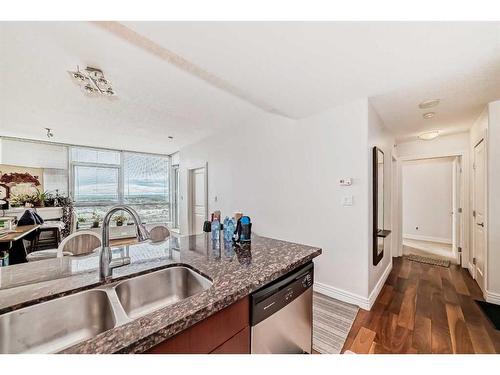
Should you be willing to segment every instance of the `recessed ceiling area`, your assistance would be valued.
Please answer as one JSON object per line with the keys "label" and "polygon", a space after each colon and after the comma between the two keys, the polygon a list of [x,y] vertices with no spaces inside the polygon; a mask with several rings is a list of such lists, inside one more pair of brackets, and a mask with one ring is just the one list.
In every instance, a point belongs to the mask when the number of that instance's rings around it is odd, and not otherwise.
{"label": "recessed ceiling area", "polygon": [[[0,108],[1,135],[43,139],[45,126],[53,129],[56,141],[154,152],[171,153],[218,131],[252,123],[266,112],[294,119],[306,117],[357,98],[368,97],[387,127],[401,140],[410,139],[425,131],[440,129],[442,134],[467,130],[488,102],[500,98],[500,23],[488,22],[176,22],[129,22],[104,24],[80,22],[2,22],[0,26],[1,75]],[[74,69],[76,65],[96,67],[103,70],[117,92],[114,98],[87,98],[69,79],[66,71]],[[431,109],[419,109],[420,102],[440,98],[439,104]],[[435,116],[427,119],[422,118],[425,112],[435,112]]]}

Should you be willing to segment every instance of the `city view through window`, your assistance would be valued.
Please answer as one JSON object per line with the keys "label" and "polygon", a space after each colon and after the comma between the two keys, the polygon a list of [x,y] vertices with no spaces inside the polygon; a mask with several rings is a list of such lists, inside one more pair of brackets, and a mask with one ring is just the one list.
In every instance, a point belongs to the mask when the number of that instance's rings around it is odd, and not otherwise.
{"label": "city view through window", "polygon": [[71,158],[73,197],[80,227],[92,226],[97,221],[101,222],[105,214],[114,204],[126,204],[136,209],[144,223],[164,223],[170,221],[169,182],[169,158],[165,156],[74,147],[71,150]]}

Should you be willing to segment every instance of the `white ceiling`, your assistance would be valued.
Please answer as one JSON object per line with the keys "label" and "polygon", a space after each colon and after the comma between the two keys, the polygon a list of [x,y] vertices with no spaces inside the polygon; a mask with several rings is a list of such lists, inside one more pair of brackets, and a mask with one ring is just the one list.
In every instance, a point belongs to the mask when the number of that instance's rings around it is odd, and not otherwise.
{"label": "white ceiling", "polygon": [[[162,153],[171,153],[216,131],[261,115],[261,110],[178,69],[101,29],[90,23],[51,22],[47,23],[0,23],[0,135],[5,135],[46,140],[44,127],[53,128],[54,140],[60,142]],[[78,86],[73,83],[66,71],[75,69],[77,64],[83,67],[88,65],[101,68],[117,92],[117,96],[112,98],[85,96]],[[174,137],[173,142],[168,139],[169,135]]]}
{"label": "white ceiling", "polygon": [[[451,132],[468,128],[487,102],[500,98],[500,23],[437,23],[247,22],[124,22],[119,33],[97,24],[75,22],[54,23],[0,23],[0,59],[2,89],[0,93],[1,134],[38,138],[43,137],[43,127],[53,127],[58,141],[171,153],[186,144],[194,142],[220,129],[226,129],[252,121],[265,110],[292,118],[302,118],[353,99],[368,97],[388,128],[401,140],[427,129],[438,128]],[[118,95],[116,99],[86,98],[64,73],[77,64],[100,67],[113,82]],[[417,103],[432,98],[441,98],[435,119],[424,121]],[[168,141],[167,135],[174,135],[174,141]]]}

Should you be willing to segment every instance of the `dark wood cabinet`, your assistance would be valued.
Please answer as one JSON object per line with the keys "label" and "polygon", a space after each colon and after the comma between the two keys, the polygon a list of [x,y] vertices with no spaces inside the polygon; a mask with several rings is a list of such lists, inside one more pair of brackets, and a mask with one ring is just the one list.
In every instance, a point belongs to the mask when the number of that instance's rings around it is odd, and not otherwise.
{"label": "dark wood cabinet", "polygon": [[210,353],[227,354],[244,354],[250,352],[249,306],[249,296],[205,319],[182,332],[148,350],[146,354],[206,354]]}
{"label": "dark wood cabinet", "polygon": [[250,353],[250,327],[247,327],[232,337],[224,343],[211,352],[211,354],[246,354]]}

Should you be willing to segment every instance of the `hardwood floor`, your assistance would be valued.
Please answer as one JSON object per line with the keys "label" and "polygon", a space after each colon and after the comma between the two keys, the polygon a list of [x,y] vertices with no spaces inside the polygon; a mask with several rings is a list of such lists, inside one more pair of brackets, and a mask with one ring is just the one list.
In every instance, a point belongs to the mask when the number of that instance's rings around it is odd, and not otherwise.
{"label": "hardwood floor", "polygon": [[393,268],[380,294],[371,311],[360,310],[354,322],[343,348],[342,352],[349,350],[356,353],[390,354],[401,353],[415,354],[420,353],[433,354],[456,353],[500,353],[500,332],[495,329],[473,300],[483,300],[479,287],[466,270],[454,265],[446,268],[419,263],[400,258],[394,258]]}

